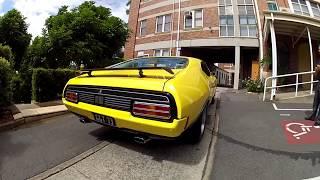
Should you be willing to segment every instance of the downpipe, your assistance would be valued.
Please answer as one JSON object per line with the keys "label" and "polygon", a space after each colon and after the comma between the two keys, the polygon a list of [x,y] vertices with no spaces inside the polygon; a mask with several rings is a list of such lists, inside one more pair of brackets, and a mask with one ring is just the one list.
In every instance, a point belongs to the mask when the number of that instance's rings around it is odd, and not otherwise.
{"label": "downpipe", "polygon": [[145,144],[151,140],[149,137],[141,136],[135,136],[133,139],[136,143],[141,144]]}

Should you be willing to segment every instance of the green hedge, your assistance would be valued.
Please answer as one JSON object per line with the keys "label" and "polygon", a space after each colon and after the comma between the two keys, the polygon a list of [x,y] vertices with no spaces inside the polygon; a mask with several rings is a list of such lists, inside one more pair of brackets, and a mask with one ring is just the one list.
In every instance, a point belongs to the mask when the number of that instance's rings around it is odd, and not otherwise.
{"label": "green hedge", "polygon": [[62,92],[64,87],[68,80],[76,76],[77,71],[68,69],[53,69],[35,68],[37,69],[33,69],[32,80],[32,100],[34,100],[37,102],[44,102],[54,100],[61,98]]}
{"label": "green hedge", "polygon": [[32,90],[31,92],[32,86],[31,87],[32,81],[32,69],[29,69],[22,71],[18,74],[14,74],[13,78],[12,76],[11,87],[13,95],[12,99],[14,103],[29,103],[31,102]]}
{"label": "green hedge", "polygon": [[12,69],[9,62],[5,59],[1,57],[0,58],[0,106],[8,105],[10,103],[12,94],[10,89],[10,85],[12,74]]}

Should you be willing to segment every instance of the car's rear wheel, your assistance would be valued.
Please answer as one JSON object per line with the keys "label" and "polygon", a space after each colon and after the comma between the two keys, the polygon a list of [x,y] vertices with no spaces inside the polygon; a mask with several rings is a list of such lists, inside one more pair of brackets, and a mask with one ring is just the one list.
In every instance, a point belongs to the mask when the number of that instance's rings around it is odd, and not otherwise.
{"label": "car's rear wheel", "polygon": [[200,116],[193,126],[191,127],[190,132],[190,136],[189,138],[191,143],[199,143],[202,138],[203,137],[206,125],[207,115],[207,111],[208,105],[206,105],[206,106],[202,112]]}
{"label": "car's rear wheel", "polygon": [[215,96],[213,96],[211,102],[211,104],[214,104],[215,102]]}

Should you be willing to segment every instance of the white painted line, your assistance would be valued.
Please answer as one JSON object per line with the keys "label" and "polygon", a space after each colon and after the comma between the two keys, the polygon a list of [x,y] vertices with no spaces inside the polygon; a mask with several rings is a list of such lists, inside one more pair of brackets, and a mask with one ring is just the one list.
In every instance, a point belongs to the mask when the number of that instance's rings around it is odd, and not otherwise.
{"label": "white painted line", "polygon": [[273,106],[276,111],[312,111],[312,109],[281,109],[277,107],[275,103],[272,103]]}
{"label": "white painted line", "polygon": [[275,110],[279,110],[278,109],[275,103],[272,103],[273,106]]}
{"label": "white painted line", "polygon": [[292,115],[290,114],[280,114],[280,116],[283,116],[288,117]]}
{"label": "white painted line", "polygon": [[305,179],[302,180],[320,180],[320,176],[318,177],[311,178]]}

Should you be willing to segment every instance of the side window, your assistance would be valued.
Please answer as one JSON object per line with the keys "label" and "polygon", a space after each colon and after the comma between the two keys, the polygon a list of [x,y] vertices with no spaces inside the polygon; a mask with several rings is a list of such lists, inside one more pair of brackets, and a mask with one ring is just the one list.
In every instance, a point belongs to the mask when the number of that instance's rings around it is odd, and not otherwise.
{"label": "side window", "polygon": [[206,63],[205,62],[201,62],[201,67],[203,72],[208,76],[210,76],[210,71]]}

